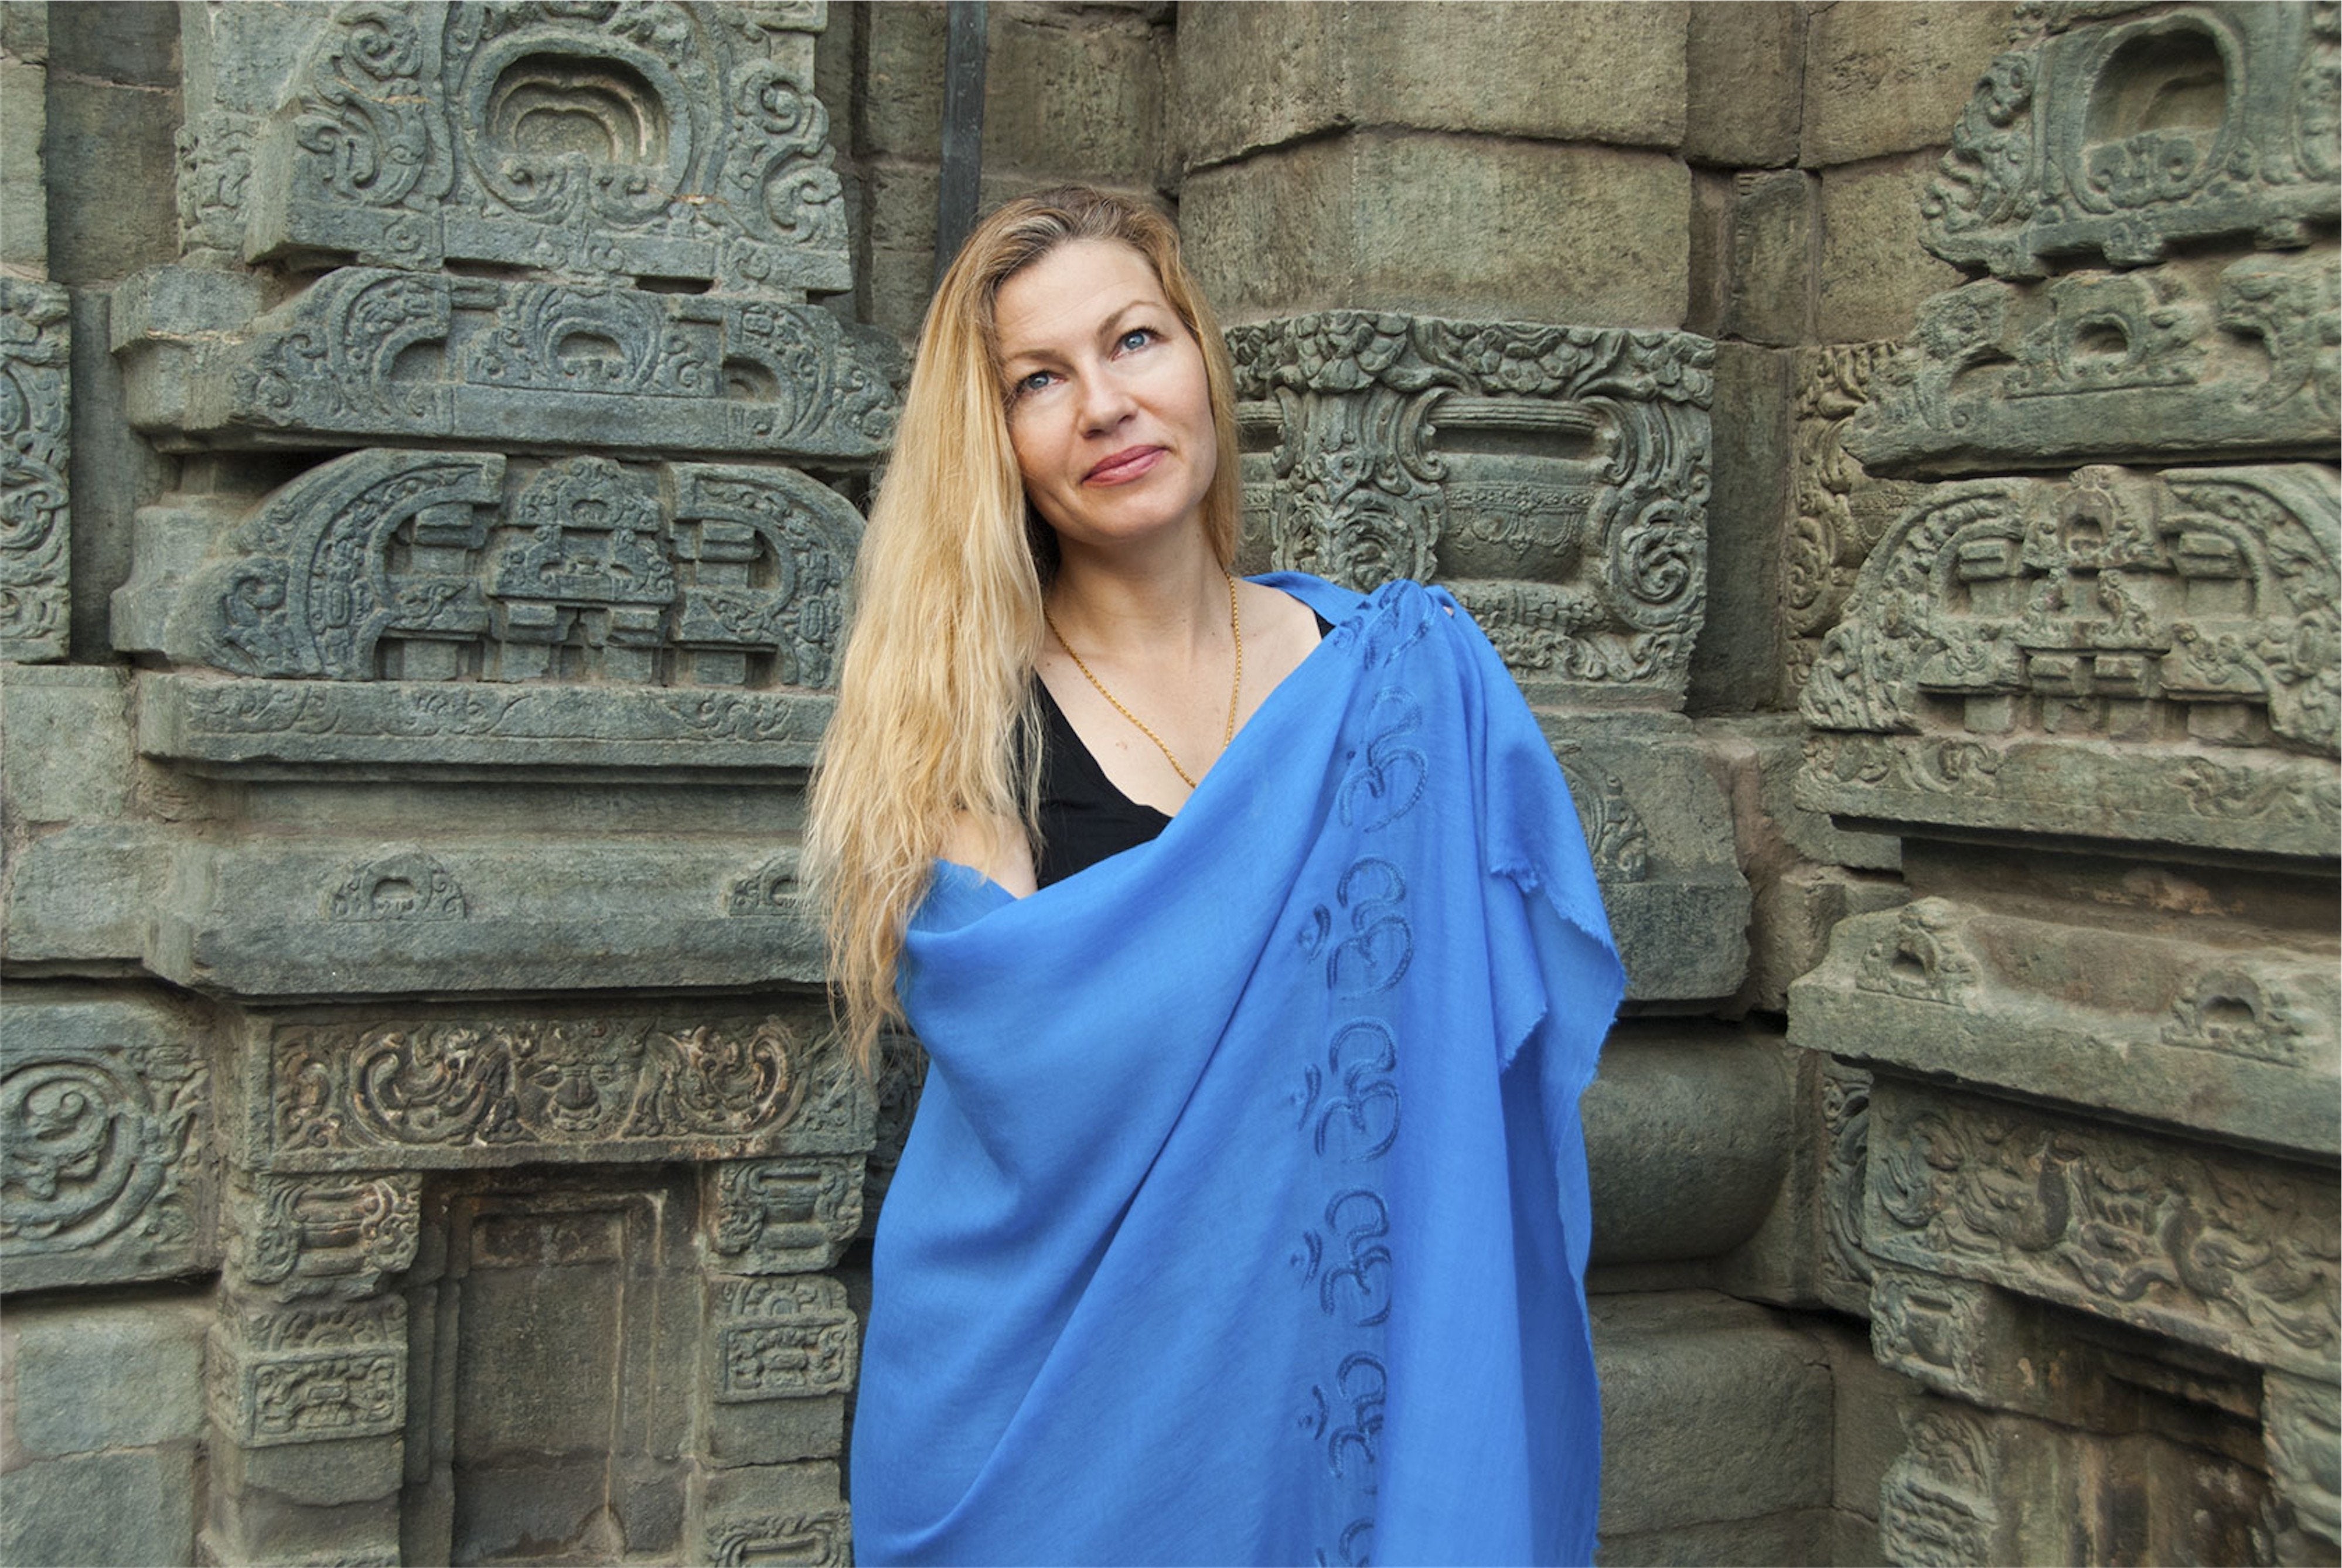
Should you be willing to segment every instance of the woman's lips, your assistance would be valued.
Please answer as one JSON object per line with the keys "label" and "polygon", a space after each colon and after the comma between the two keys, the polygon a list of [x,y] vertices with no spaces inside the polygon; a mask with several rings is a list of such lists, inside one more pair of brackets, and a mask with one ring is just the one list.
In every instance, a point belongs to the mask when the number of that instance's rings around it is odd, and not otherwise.
{"label": "woman's lips", "polygon": [[1147,445],[1126,449],[1112,454],[1096,464],[1085,474],[1085,484],[1112,485],[1135,480],[1148,472],[1165,454],[1166,449],[1158,445]]}

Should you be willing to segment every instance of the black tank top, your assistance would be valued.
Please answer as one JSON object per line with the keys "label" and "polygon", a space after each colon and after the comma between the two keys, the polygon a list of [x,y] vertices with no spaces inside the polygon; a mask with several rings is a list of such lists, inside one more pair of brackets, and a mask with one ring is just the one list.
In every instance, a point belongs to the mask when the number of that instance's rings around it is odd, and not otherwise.
{"label": "black tank top", "polygon": [[[1037,821],[1041,840],[1036,863],[1036,886],[1046,886],[1158,835],[1171,820],[1167,814],[1129,798],[1110,781],[1037,675],[1033,682],[1041,714],[1044,738]],[[1332,627],[1323,616],[1315,616],[1321,639]]]}

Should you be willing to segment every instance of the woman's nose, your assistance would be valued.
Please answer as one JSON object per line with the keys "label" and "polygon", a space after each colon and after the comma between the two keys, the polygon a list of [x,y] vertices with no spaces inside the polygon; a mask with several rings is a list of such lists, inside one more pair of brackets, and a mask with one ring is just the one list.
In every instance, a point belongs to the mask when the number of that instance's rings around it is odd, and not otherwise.
{"label": "woman's nose", "polygon": [[1080,377],[1081,410],[1085,433],[1102,433],[1116,426],[1131,413],[1135,404],[1128,389],[1121,384],[1120,378],[1106,371],[1096,371]]}

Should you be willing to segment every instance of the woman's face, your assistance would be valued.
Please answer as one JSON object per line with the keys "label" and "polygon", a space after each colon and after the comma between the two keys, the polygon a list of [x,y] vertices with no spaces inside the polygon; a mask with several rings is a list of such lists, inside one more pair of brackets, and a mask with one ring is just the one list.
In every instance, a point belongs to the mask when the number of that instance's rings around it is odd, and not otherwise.
{"label": "woman's face", "polygon": [[1151,265],[1136,249],[1110,239],[1064,243],[999,285],[995,305],[996,351],[1007,394],[1008,430],[1028,498],[1066,545],[1111,548],[1200,523],[1202,504],[1217,467],[1216,441],[1202,351],[1167,301]]}

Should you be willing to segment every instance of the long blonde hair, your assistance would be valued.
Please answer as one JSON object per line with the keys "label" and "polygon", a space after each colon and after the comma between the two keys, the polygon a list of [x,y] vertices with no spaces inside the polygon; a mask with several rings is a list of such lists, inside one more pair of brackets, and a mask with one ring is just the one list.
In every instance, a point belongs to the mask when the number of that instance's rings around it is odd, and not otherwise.
{"label": "long blonde hair", "polygon": [[995,301],[1003,283],[1066,243],[1101,238],[1126,244],[1149,261],[1168,303],[1202,349],[1218,449],[1216,470],[1201,508],[1208,543],[1225,566],[1234,559],[1240,514],[1232,371],[1216,318],[1182,260],[1176,228],[1148,205],[1107,192],[1071,185],[1010,201],[976,225],[941,282],[925,318],[896,442],[859,551],[837,702],[813,782],[803,873],[824,913],[833,982],[844,1006],[847,1049],[865,1072],[873,1072],[881,1027],[901,1017],[895,980],[907,920],[925,893],[954,812],[966,809],[985,823],[1021,822],[1033,837],[1038,773],[1017,759],[1039,757],[1040,728],[1029,685],[1043,632],[1042,593],[1055,557],[1055,536],[1028,506],[1009,434],[996,342]]}

